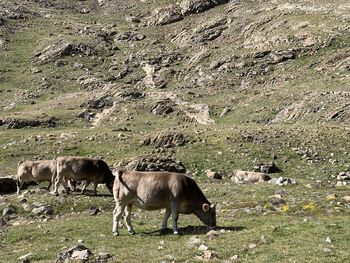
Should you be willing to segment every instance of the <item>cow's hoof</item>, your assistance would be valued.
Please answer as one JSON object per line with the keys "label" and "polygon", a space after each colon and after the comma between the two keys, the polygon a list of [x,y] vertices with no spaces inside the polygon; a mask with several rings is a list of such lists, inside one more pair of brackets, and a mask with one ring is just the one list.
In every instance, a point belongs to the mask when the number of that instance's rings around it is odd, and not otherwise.
{"label": "cow's hoof", "polygon": [[131,235],[135,235],[135,231],[129,231],[127,232]]}
{"label": "cow's hoof", "polygon": [[115,236],[119,236],[119,233],[117,232],[113,232],[114,237]]}
{"label": "cow's hoof", "polygon": [[172,233],[175,235],[179,235],[179,232],[177,230]]}

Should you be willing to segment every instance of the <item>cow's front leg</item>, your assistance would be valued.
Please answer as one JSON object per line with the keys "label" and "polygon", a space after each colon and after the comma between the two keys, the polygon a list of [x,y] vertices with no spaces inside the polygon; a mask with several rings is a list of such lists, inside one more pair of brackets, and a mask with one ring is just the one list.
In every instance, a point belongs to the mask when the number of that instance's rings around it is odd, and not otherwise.
{"label": "cow's front leg", "polygon": [[122,202],[116,202],[116,204],[115,208],[113,212],[113,224],[112,231],[114,236],[118,236],[119,234],[118,230],[120,218],[122,217],[123,212],[125,208],[125,204],[124,206],[120,203]]}
{"label": "cow's front leg", "polygon": [[85,180],[84,182],[83,180],[83,186],[81,190],[81,193],[84,194],[85,194],[85,191],[88,186],[90,183],[90,181],[89,180]]}
{"label": "cow's front leg", "polygon": [[131,219],[131,217],[132,205],[130,204],[126,206],[125,211],[125,220],[128,231],[128,233],[132,235],[136,233],[135,232],[132,226]]}
{"label": "cow's front leg", "polygon": [[175,203],[171,204],[172,223],[173,228],[173,232],[176,236],[178,234],[177,221],[178,221],[179,211],[179,205]]}
{"label": "cow's front leg", "polygon": [[171,213],[171,209],[167,208],[164,215],[162,225],[162,230],[168,229],[167,228],[167,222],[169,217]]}
{"label": "cow's front leg", "polygon": [[17,195],[21,194],[20,193],[20,190],[23,185],[24,182],[20,181],[20,179],[17,179],[17,183],[16,181],[17,187]]}
{"label": "cow's front leg", "polygon": [[61,176],[57,174],[57,175],[54,180],[54,188],[52,193],[55,195],[58,195],[58,187],[61,182],[62,178]]}

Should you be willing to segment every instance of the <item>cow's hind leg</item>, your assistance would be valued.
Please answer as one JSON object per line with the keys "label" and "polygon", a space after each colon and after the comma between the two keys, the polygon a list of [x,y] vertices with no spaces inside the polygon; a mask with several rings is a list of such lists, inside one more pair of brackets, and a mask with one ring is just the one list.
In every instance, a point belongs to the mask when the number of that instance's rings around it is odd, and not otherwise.
{"label": "cow's hind leg", "polygon": [[172,202],[171,207],[172,220],[173,232],[176,236],[178,233],[177,223],[179,214],[179,205],[175,203],[173,203]]}
{"label": "cow's hind leg", "polygon": [[164,218],[163,216],[162,229],[160,230],[166,230],[167,228],[167,223],[169,216],[170,218],[171,211],[168,207],[165,211]]}
{"label": "cow's hind leg", "polygon": [[121,202],[117,201],[116,204],[115,208],[113,212],[113,224],[112,231],[114,236],[118,236],[119,234],[118,230],[119,222],[121,218],[125,208],[125,205],[122,205]]}
{"label": "cow's hind leg", "polygon": [[125,220],[128,231],[128,233],[132,235],[136,233],[135,232],[132,226],[131,220],[131,216],[132,206],[131,204],[128,204],[125,209]]}

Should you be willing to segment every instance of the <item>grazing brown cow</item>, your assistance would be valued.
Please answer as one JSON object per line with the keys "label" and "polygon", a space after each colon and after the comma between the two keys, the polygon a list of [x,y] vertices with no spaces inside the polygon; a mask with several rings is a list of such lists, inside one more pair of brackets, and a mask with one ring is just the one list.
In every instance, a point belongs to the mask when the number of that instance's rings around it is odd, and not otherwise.
{"label": "grazing brown cow", "polygon": [[24,182],[38,182],[49,181],[48,191],[56,174],[56,160],[43,160],[35,161],[25,160],[27,161],[22,161],[18,163],[17,174],[17,194],[19,194]]}
{"label": "grazing brown cow", "polygon": [[127,229],[130,234],[135,233],[131,224],[131,212],[132,206],[147,210],[152,210],[165,208],[166,209],[162,225],[163,230],[167,228],[167,222],[171,213],[172,217],[173,234],[178,234],[177,222],[179,213],[186,214],[194,214],[205,224],[212,227],[216,227],[216,213],[215,206],[208,201],[196,183],[193,179],[183,174],[166,172],[153,172],[119,171],[115,179],[113,190],[114,197],[116,204],[113,214],[113,227],[112,231],[115,236],[119,235],[118,228],[118,224],[125,209],[125,218]]}
{"label": "grazing brown cow", "polygon": [[[90,181],[94,183],[94,195],[98,194],[96,190],[98,182],[105,184],[109,191],[113,193],[112,189],[113,189],[114,176],[110,170],[107,164],[102,160],[83,157],[66,156],[64,157],[59,157],[56,159],[57,163],[57,172],[56,177],[54,183],[54,189],[53,193],[57,195],[58,193],[58,187],[60,183],[66,179],[68,180],[81,181],[86,181],[86,182],[82,190],[83,194]],[[68,191],[66,184],[63,184],[67,191]]]}

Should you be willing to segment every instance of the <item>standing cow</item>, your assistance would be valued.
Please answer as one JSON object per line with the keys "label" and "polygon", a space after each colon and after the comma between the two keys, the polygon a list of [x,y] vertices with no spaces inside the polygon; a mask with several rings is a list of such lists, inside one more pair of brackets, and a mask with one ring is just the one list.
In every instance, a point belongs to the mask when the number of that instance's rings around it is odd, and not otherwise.
{"label": "standing cow", "polygon": [[25,182],[32,182],[30,181],[38,182],[49,181],[48,191],[56,174],[56,160],[43,160],[35,161],[25,160],[27,161],[22,161],[18,163],[17,172],[17,194],[19,194],[21,188]]}
{"label": "standing cow", "polygon": [[[94,182],[94,195],[98,194],[96,190],[98,182],[105,184],[109,191],[113,194],[113,188],[114,176],[110,170],[108,166],[103,160],[83,157],[66,156],[64,157],[59,157],[56,159],[57,163],[57,172],[56,177],[54,181],[54,190],[53,192],[56,196],[58,193],[58,188],[59,184],[66,180],[82,181],[86,181],[84,186],[82,190],[83,194],[90,182]],[[64,187],[68,190],[65,182]]]}
{"label": "standing cow", "polygon": [[165,208],[166,209],[162,225],[163,230],[167,228],[167,222],[171,213],[172,217],[173,234],[178,234],[177,222],[179,213],[186,214],[194,214],[205,224],[212,227],[216,227],[216,213],[215,206],[208,201],[196,183],[193,179],[183,174],[166,172],[154,172],[118,171],[118,175],[116,176],[113,188],[113,193],[116,204],[113,214],[113,227],[112,231],[115,236],[119,235],[118,229],[118,225],[124,211],[126,224],[129,234],[135,234],[131,222],[131,214],[132,206],[147,210],[152,210]]}

